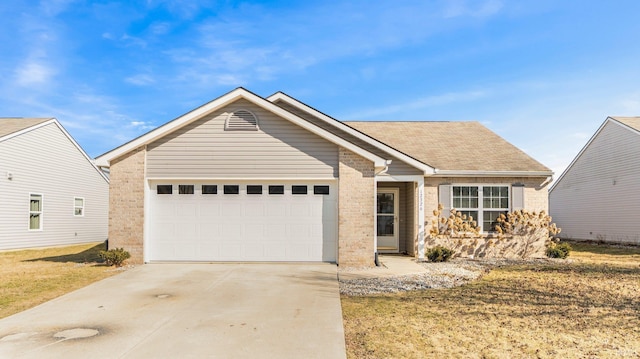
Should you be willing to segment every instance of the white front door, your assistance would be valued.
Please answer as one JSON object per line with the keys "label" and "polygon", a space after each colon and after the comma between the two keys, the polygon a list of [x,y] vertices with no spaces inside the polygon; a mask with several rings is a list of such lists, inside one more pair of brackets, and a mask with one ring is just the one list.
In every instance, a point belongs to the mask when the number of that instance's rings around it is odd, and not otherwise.
{"label": "white front door", "polygon": [[377,221],[377,251],[383,253],[399,253],[398,218],[398,207],[399,189],[395,188],[379,188],[377,192],[377,211],[376,215]]}

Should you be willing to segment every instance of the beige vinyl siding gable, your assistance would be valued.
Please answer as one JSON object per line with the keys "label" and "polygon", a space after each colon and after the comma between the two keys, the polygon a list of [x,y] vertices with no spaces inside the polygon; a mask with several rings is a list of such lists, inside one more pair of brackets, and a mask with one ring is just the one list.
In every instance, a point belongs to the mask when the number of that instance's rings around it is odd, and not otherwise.
{"label": "beige vinyl siding gable", "polygon": [[[239,100],[182,128],[150,144],[147,148],[147,177],[152,178],[337,178],[338,149],[336,145],[268,111],[245,100]],[[259,131],[224,131],[225,121],[229,113],[241,109],[251,111],[258,119]]]}
{"label": "beige vinyl siding gable", "polygon": [[[0,142],[0,250],[61,245],[107,240],[108,214],[108,182],[57,125],[53,122],[51,123]],[[30,194],[42,194],[42,230],[29,231]],[[84,217],[74,216],[74,200],[77,196],[84,198]],[[8,179],[6,173],[12,173],[12,179]]]}
{"label": "beige vinyl siding gable", "polygon": [[364,149],[381,157],[389,159],[392,161],[386,173],[389,175],[422,175],[423,172],[377,148],[354,136],[331,125],[311,114],[295,106],[293,106],[283,101],[275,101],[277,105],[298,116],[329,132],[330,132]]}
{"label": "beige vinyl siding gable", "polygon": [[640,211],[640,134],[613,121],[608,121],[602,128],[562,177],[550,193],[550,212],[555,222],[562,228],[561,237],[566,238],[593,240],[602,240],[640,244],[640,223],[637,218]]}

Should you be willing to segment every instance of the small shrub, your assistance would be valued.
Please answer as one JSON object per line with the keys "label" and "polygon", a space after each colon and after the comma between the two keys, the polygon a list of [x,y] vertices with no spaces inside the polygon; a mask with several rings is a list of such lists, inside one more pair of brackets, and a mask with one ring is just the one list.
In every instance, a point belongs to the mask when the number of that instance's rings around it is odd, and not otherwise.
{"label": "small shrub", "polygon": [[435,247],[428,249],[426,253],[426,257],[432,262],[445,262],[449,260],[453,255],[454,251],[448,248],[441,246],[435,246]]}
{"label": "small shrub", "polygon": [[546,253],[547,257],[554,258],[566,259],[569,255],[569,254],[572,249],[569,243],[563,242],[561,243],[555,243],[546,248]]}
{"label": "small shrub", "polygon": [[105,251],[100,251],[99,256],[102,260],[103,259],[108,266],[112,266],[121,267],[125,261],[131,257],[130,253],[122,248],[118,248]]}

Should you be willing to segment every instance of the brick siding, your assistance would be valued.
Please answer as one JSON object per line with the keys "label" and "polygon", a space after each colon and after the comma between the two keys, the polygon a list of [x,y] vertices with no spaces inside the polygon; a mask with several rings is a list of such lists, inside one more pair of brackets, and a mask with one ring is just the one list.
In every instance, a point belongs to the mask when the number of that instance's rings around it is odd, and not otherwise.
{"label": "brick siding", "polygon": [[131,253],[131,257],[127,262],[133,264],[143,264],[144,199],[144,181],[145,149],[141,147],[112,162],[110,168],[109,220],[109,248],[123,248]]}
{"label": "brick siding", "polygon": [[375,198],[374,167],[373,163],[343,148],[339,148],[339,229],[338,252],[338,262],[341,267],[369,267],[374,266],[374,212]]}

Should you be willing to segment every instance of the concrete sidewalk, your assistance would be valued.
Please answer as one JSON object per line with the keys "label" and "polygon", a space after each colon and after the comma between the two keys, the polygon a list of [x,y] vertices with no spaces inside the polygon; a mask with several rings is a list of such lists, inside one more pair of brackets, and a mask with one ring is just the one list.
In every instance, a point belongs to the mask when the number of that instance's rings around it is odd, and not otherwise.
{"label": "concrete sidewalk", "polygon": [[346,358],[345,345],[336,266],[329,264],[147,264],[106,279],[31,309],[0,320],[0,358],[283,358]]}
{"label": "concrete sidewalk", "polygon": [[404,255],[379,255],[379,261],[381,266],[368,269],[358,270],[343,270],[338,272],[338,275],[341,280],[347,280],[365,278],[390,277],[408,275],[421,273],[425,273],[427,269],[416,262],[416,258]]}

